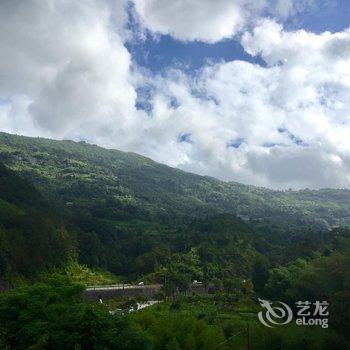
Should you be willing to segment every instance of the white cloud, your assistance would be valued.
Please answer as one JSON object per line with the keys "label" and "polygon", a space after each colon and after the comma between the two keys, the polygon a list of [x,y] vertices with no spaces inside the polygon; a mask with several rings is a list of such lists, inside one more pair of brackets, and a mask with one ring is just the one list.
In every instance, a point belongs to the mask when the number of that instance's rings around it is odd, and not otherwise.
{"label": "white cloud", "polygon": [[[267,66],[261,66],[241,61],[223,62],[206,66],[192,77],[178,69],[169,70],[164,76],[158,76],[132,67],[131,56],[124,44],[131,36],[124,27],[127,19],[123,1],[87,1],[60,0],[45,2],[30,0],[24,2],[4,1],[0,3],[0,128],[5,131],[59,138],[84,138],[101,145],[135,151],[149,156],[159,161],[191,171],[236,181],[279,188],[300,187],[350,187],[350,29],[337,33],[314,34],[304,31],[287,32],[273,20],[260,20],[253,29],[242,36],[242,45],[247,52],[264,60]],[[191,23],[187,21],[188,34],[206,41],[217,41],[225,31],[213,33],[197,25],[196,21],[210,13],[217,14],[209,3],[205,13],[193,14]],[[136,87],[151,87],[150,97],[146,99],[152,108],[151,114],[136,109],[137,94]],[[156,24],[159,16],[174,17],[154,11]],[[173,35],[181,35],[174,21]],[[265,6],[262,0],[257,7]]]}
{"label": "white cloud", "polygon": [[[67,0],[50,1],[46,2],[28,0],[24,2],[12,1],[3,1],[0,5],[0,40],[1,44],[0,83],[0,96],[10,96],[12,108],[8,111],[8,120],[3,129],[13,131],[24,131],[28,134],[37,134],[59,137],[77,137],[81,135],[89,135],[96,140],[112,138],[115,130],[128,131],[138,117],[135,108],[136,93],[132,84],[130,72],[131,60],[130,54],[124,46],[123,37],[126,33],[123,27],[127,19],[123,1],[112,3],[108,1],[88,1],[79,2]],[[24,116],[30,120],[26,128],[23,122]],[[124,142],[115,141],[113,145],[124,146]]]}
{"label": "white cloud", "polygon": [[200,41],[210,43],[218,42],[224,39],[231,38],[263,13],[274,17],[283,20],[298,13],[302,12],[309,8],[314,4],[314,0],[214,0],[132,0],[141,19],[143,26],[152,32],[158,34],[168,34],[181,41]]}
{"label": "white cloud", "polygon": [[[168,162],[184,169],[225,178],[277,188],[298,187],[350,186],[350,148],[350,55],[346,49],[349,44],[350,32],[314,34],[305,31],[285,32],[281,26],[270,20],[263,20],[253,31],[242,36],[242,44],[248,53],[261,56],[267,64],[267,68],[238,60],[205,67],[193,80],[179,72],[174,72],[164,79],[157,81],[153,119],[149,132],[152,139],[159,139],[155,146],[147,152],[160,161],[167,158],[162,149],[169,153]],[[174,142],[179,133],[190,133],[192,143]],[[180,107],[173,108],[170,102],[175,97]]]}
{"label": "white cloud", "polygon": [[303,12],[311,8],[315,8],[315,0],[297,0],[299,1],[291,0],[273,0],[271,6],[271,13],[277,17],[281,19],[285,19],[296,14]]}
{"label": "white cloud", "polygon": [[180,40],[187,41],[198,40],[212,43],[232,36],[241,26],[244,21],[242,5],[242,1],[238,0],[234,1],[230,0],[203,0],[199,1],[187,0],[135,0],[135,5],[137,10],[144,22],[147,28],[154,32],[164,34],[169,34]]}

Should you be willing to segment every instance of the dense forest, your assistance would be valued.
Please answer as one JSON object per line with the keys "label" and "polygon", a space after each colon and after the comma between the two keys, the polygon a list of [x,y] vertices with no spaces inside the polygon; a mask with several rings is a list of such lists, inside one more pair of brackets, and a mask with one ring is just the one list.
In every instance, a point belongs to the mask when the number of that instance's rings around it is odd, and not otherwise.
{"label": "dense forest", "polygon": [[[18,136],[0,133],[0,288],[11,291],[0,294],[0,349],[199,349],[232,348],[231,338],[238,333],[234,348],[245,349],[246,314],[256,313],[259,297],[293,304],[298,300],[327,300],[330,304],[330,329],[288,327],[278,330],[265,329],[256,319],[249,320],[251,327],[250,346],[254,349],[345,349],[350,346],[347,330],[350,324],[350,231],[347,226],[350,216],[350,190],[328,190],[276,191],[199,176],[168,167],[136,154],[104,149],[84,142],[60,141]],[[134,283],[141,280],[145,283],[164,283],[160,299],[164,301],[143,311],[115,316],[107,306],[82,301],[82,292],[85,284],[121,282]],[[187,292],[194,279],[212,287],[210,294],[205,296],[192,296]]]}

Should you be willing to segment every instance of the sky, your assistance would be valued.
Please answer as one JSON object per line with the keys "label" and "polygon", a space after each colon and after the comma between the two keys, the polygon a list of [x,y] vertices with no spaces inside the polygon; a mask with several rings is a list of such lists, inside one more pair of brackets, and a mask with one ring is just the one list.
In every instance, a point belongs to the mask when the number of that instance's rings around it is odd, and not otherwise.
{"label": "sky", "polygon": [[0,0],[0,130],[23,135],[87,141],[105,147],[135,152],[180,169],[221,179],[277,189],[326,188],[350,188],[350,1],[345,0],[73,0],[23,1]]}

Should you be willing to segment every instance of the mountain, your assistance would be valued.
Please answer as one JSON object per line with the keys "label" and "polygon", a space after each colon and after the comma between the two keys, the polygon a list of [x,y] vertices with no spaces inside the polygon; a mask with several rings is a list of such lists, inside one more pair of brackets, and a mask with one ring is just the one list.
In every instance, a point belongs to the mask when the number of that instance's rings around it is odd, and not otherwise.
{"label": "mountain", "polygon": [[64,220],[60,212],[54,206],[49,204],[44,198],[28,180],[22,178],[12,171],[0,164],[0,289],[4,282],[17,274],[28,277],[33,276],[39,271],[52,269],[54,267],[64,264],[68,259],[74,249],[74,238],[66,229]]}
{"label": "mountain", "polygon": [[49,198],[73,209],[85,208],[99,217],[104,216],[114,220],[123,220],[127,218],[146,220],[181,221],[194,217],[203,217],[217,213],[229,213],[238,215],[245,220],[251,219],[257,221],[268,220],[281,223],[291,220],[295,221],[314,222],[324,226],[350,222],[350,191],[346,189],[335,189],[288,191],[275,191],[264,188],[243,185],[235,182],[225,182],[209,177],[192,174],[160,164],[148,158],[132,153],[106,149],[83,142],[58,141],[41,138],[33,138],[0,133],[0,161],[25,178],[29,180]]}
{"label": "mountain", "polygon": [[[81,340],[92,334],[98,344],[107,339],[107,347],[117,348],[116,341],[127,344],[140,333],[151,339],[149,329],[157,335],[162,331],[169,334],[188,318],[185,328],[199,330],[193,324],[216,326],[231,339],[231,330],[246,329],[247,313],[256,310],[256,299],[283,300],[292,306],[296,300],[327,300],[330,304],[330,327],[334,333],[315,333],[314,341],[297,335],[292,338],[288,328],[284,336],[288,341],[298,339],[301,344],[326,344],[338,344],[339,349],[349,348],[343,338],[348,336],[349,308],[349,272],[350,230],[345,227],[329,227],[346,221],[349,214],[349,190],[276,191],[203,177],[171,168],[135,154],[106,149],[80,142],[50,140],[17,136],[0,133],[0,290],[12,287],[12,292],[0,294],[0,348],[23,348],[62,344],[63,339],[73,339],[70,334],[81,334]],[[106,270],[118,276],[105,275],[123,282],[165,283],[159,297],[171,297],[155,308],[131,314],[124,318],[114,317],[116,304],[130,311],[131,299],[119,304],[82,303],[80,286],[72,285],[69,280],[82,281],[81,271],[88,271],[90,276],[101,274],[101,270]],[[195,280],[211,287],[209,296],[177,298],[179,293],[187,293]],[[259,348],[262,338],[269,340],[265,348],[271,348],[271,341],[266,335],[266,326],[258,333],[259,322],[250,316],[249,320]],[[124,321],[135,322],[139,317],[139,323],[131,323],[137,334],[131,333]],[[280,333],[270,337],[281,347]],[[127,329],[126,340],[115,333]],[[38,324],[45,326],[43,331],[37,332]],[[131,349],[147,347],[132,344]],[[18,289],[18,279],[25,286]],[[341,340],[335,343],[334,334]],[[306,329],[312,334],[314,328]]]}

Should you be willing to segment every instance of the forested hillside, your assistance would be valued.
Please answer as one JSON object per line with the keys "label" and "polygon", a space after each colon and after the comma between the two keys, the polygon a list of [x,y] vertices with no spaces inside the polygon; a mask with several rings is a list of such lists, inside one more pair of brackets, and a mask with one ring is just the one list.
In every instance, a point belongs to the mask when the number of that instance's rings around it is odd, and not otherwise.
{"label": "forested hillside", "polygon": [[[68,255],[76,256],[80,262],[92,267],[103,268],[129,279],[150,274],[150,280],[160,281],[165,269],[175,270],[168,263],[183,259],[182,254],[196,254],[199,279],[220,277],[218,272],[226,262],[234,266],[243,264],[239,274],[247,277],[251,272],[254,259],[260,254],[268,256],[271,264],[284,263],[300,255],[306,256],[329,240],[329,226],[346,220],[350,207],[349,190],[297,191],[276,191],[220,181],[213,178],[199,176],[168,167],[136,154],[104,149],[84,142],[59,141],[37,138],[31,138],[0,133],[0,159],[11,171],[2,166],[1,205],[2,249],[2,269],[29,276],[65,261]],[[232,276],[236,275],[237,267],[226,267]]]}
{"label": "forested hillside", "polygon": [[128,217],[145,219],[178,220],[187,220],[191,217],[211,215],[215,213],[228,213],[241,215],[244,219],[267,220],[284,222],[288,219],[293,220],[317,221],[321,225],[330,225],[348,222],[350,217],[350,191],[333,189],[292,191],[276,191],[230,182],[224,182],[213,178],[187,173],[155,162],[137,154],[105,149],[84,142],[58,141],[39,138],[31,138],[0,133],[0,161],[34,183],[48,196],[68,206],[89,208],[98,216],[105,216],[119,220]]}
{"label": "forested hillside", "polygon": [[0,283],[18,274],[27,277],[35,276],[39,271],[48,270],[55,266],[62,265],[67,262],[69,257],[75,255],[75,239],[73,234],[67,230],[65,219],[60,211],[52,205],[50,205],[34,187],[31,183],[23,179],[0,164]]}
{"label": "forested hillside", "polygon": [[[81,142],[61,141],[15,136],[2,133],[0,139],[0,288],[15,287],[13,291],[0,295],[0,348],[73,348],[90,349],[98,347],[128,349],[212,349],[219,344],[226,344],[237,331],[244,335],[237,338],[238,348],[245,349],[246,308],[256,313],[258,297],[281,300],[291,304],[296,300],[327,300],[331,302],[330,329],[325,333],[316,329],[287,327],[282,330],[265,330],[255,319],[250,320],[253,329],[252,348],[262,349],[281,348],[329,349],[330,344],[335,349],[345,349],[349,344],[347,329],[350,317],[343,307],[349,305],[349,263],[350,231],[345,225],[349,214],[350,202],[349,190],[291,191],[275,191],[221,181],[188,173],[159,164],[139,155],[101,148]],[[171,298],[162,304],[136,315],[116,316],[105,305],[87,304],[82,301],[82,287],[74,284],[127,282],[136,283],[140,280],[147,284],[164,283],[159,299]],[[180,298],[187,293],[194,279],[210,286],[210,296]],[[134,301],[123,300],[118,303],[127,310]],[[16,279],[24,280],[24,287],[17,289]]]}

